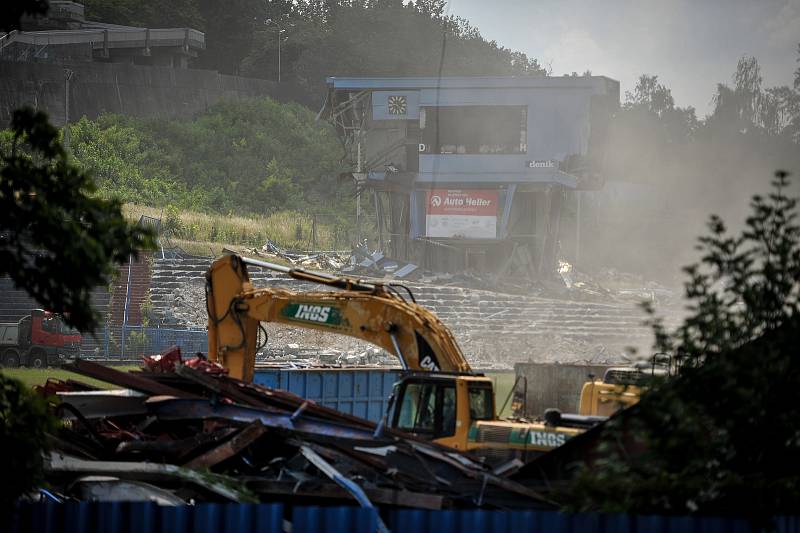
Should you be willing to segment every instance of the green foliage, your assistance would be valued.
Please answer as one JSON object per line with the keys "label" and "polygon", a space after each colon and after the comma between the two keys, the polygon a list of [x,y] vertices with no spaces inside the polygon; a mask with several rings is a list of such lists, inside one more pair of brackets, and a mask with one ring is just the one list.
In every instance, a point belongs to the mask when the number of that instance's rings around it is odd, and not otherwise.
{"label": "green foliage", "polygon": [[249,49],[253,33],[253,28],[263,16],[264,6],[260,0],[228,0],[221,2],[214,0],[85,0],[86,14],[88,19],[110,23],[153,28],[176,27],[190,27],[204,32],[206,36],[206,48],[194,65],[199,68],[208,68],[231,74],[238,74],[238,65]]}
{"label": "green foliage", "polygon": [[3,473],[3,482],[0,486],[0,520],[18,498],[25,493],[34,489],[43,482],[43,455],[49,448],[47,434],[55,431],[56,425],[54,418],[50,415],[45,401],[19,382],[0,373],[0,447],[3,451],[0,455],[0,469]]}
{"label": "green foliage", "polygon": [[38,16],[47,14],[49,6],[47,0],[10,0],[4,3],[3,8],[0,12],[0,31],[4,32],[8,32],[20,29],[20,19],[24,16]]}
{"label": "green foliage", "polygon": [[281,81],[291,99],[318,107],[323,95],[325,77],[332,75],[390,76],[409,75],[506,75],[543,74],[544,70],[536,60],[487,40],[465,19],[446,15],[446,2],[439,0],[396,1],[336,0],[322,2],[310,0],[296,2],[285,0],[231,0],[224,2],[209,0],[85,0],[87,17],[105,22],[148,27],[192,27],[206,33],[207,49],[193,62],[196,67],[277,80],[278,61],[277,54],[279,34],[281,39]]}
{"label": "green foliage", "polygon": [[12,137],[10,145],[3,146],[0,158],[0,273],[8,276],[47,309],[68,314],[67,322],[83,331],[91,331],[97,322],[97,317],[90,304],[90,290],[96,286],[107,284],[114,270],[113,263],[126,261],[128,256],[153,245],[151,232],[143,228],[129,226],[121,212],[121,203],[117,200],[105,200],[96,196],[95,182],[89,174],[70,163],[59,141],[58,131],[48,123],[46,115],[27,108],[15,111],[12,120]]}
{"label": "green foliage", "polygon": [[144,354],[148,344],[148,335],[143,331],[130,330],[132,331],[127,332],[125,338],[125,346],[126,352],[130,355]]}
{"label": "green foliage", "polygon": [[689,279],[684,286],[690,314],[676,331],[668,334],[660,320],[653,318],[657,349],[675,354],[680,363],[680,376],[651,390],[628,416],[617,417],[602,431],[600,459],[582,468],[569,499],[575,508],[644,513],[673,513],[740,514],[763,517],[796,511],[800,498],[800,410],[797,400],[797,385],[800,381],[800,359],[796,358],[800,339],[800,227],[797,222],[797,199],[786,196],[787,173],[778,172],[769,197],[754,196],[745,229],[738,235],[729,235],[719,217],[711,217],[708,234],[699,240],[702,261],[685,269]]}
{"label": "green foliage", "polygon": [[745,230],[739,235],[729,235],[723,222],[718,216],[712,216],[708,226],[710,234],[699,239],[698,249],[702,254],[702,262],[684,268],[689,278],[685,286],[685,293],[690,303],[689,307],[690,315],[672,338],[660,331],[658,338],[660,350],[683,355],[682,365],[700,366],[708,355],[732,350],[768,331],[776,329],[788,320],[797,316],[800,309],[800,297],[797,284],[800,279],[800,228],[797,224],[797,199],[785,195],[789,184],[786,173],[778,172],[773,183],[773,192],[766,198],[756,194],[751,201],[751,215],[747,218]]}
{"label": "green foliage", "polygon": [[463,19],[445,15],[445,3],[437,1],[397,2],[359,2],[341,1],[327,2],[322,6],[312,2],[289,3],[272,1],[268,4],[267,17],[280,23],[262,26],[256,30],[250,53],[242,61],[242,73],[251,76],[277,78],[278,27],[285,29],[281,46],[281,82],[291,87],[293,98],[311,105],[318,105],[324,91],[324,81],[327,76],[400,76],[507,75],[545,74],[538,62],[519,52],[511,51],[483,38],[477,29]]}
{"label": "green foliage", "polygon": [[166,154],[154,147],[155,142],[137,127],[138,122],[120,117],[104,116],[94,122],[84,118],[70,126],[71,155],[81,168],[91,172],[97,181],[100,194],[107,198],[118,198],[126,201],[156,205],[163,198],[182,198],[191,203],[191,197],[184,183],[171,173]]}
{"label": "green foliage", "polygon": [[164,216],[162,222],[162,231],[168,236],[180,234],[183,228],[183,225],[180,218],[180,212],[176,206],[169,204],[164,211]]}
{"label": "green foliage", "polygon": [[[84,119],[71,127],[71,144],[74,158],[81,167],[93,172],[103,195],[134,203],[155,206],[171,205],[175,209],[211,210],[221,213],[253,213],[266,214],[288,209],[317,210],[347,207],[352,202],[336,183],[337,175],[345,169],[341,161],[341,148],[329,125],[316,121],[312,112],[297,104],[281,104],[269,97],[245,102],[221,102],[193,120],[141,120],[115,116],[104,116],[94,122]],[[176,235],[191,228],[169,227]]]}

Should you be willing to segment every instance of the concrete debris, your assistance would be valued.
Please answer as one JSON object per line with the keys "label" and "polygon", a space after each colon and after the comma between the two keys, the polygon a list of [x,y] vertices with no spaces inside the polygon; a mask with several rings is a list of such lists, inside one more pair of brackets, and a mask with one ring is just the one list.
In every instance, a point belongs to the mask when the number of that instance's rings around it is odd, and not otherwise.
{"label": "concrete debris", "polygon": [[[79,359],[65,368],[131,390],[125,393],[104,390],[82,391],[78,398],[67,382],[53,384],[63,389],[48,397],[62,422],[52,440],[54,447],[46,466],[46,481],[53,496],[61,500],[113,500],[125,489],[136,493],[136,498],[171,505],[193,502],[283,502],[288,505],[358,504],[383,508],[410,507],[436,509],[481,507],[491,509],[551,509],[551,504],[537,493],[510,480],[475,458],[382,426],[319,405],[287,392],[248,384],[221,374],[190,367],[172,357],[173,367],[124,372]],[[136,409],[110,402],[104,411],[97,408],[105,399],[121,398],[139,399]]]}
{"label": "concrete debris", "polygon": [[370,251],[364,246],[357,246],[349,254],[335,251],[326,251],[304,252],[287,250],[280,247],[271,241],[259,248],[244,248],[236,252],[245,255],[280,259],[295,266],[311,269],[338,272],[350,275],[357,275],[378,278],[385,278],[409,280],[418,278],[422,271],[417,265],[404,261],[389,258],[379,251]]}
{"label": "concrete debris", "polygon": [[300,267],[319,270],[338,271],[347,265],[348,255],[335,251],[327,251],[305,252],[286,250],[269,240],[260,248],[246,248],[235,253],[242,253],[249,256],[278,258],[293,265]]}
{"label": "concrete debris", "polygon": [[352,251],[347,265],[340,269],[341,272],[348,275],[359,275],[380,278],[407,280],[411,280],[418,279],[422,273],[422,269],[416,264],[409,262],[386,257],[381,251],[376,251],[370,252],[364,247],[356,247]]}

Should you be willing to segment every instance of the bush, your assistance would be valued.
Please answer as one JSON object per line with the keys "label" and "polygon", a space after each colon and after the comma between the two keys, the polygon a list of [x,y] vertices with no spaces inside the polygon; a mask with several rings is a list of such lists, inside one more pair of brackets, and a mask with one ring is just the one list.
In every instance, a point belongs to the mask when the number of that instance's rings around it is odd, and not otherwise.
{"label": "bush", "polygon": [[162,221],[162,231],[169,236],[177,236],[181,233],[183,225],[180,218],[180,212],[175,206],[170,204],[165,208],[164,217]]}
{"label": "bush", "polygon": [[56,421],[49,412],[45,401],[28,389],[20,382],[0,373],[0,450],[0,470],[3,474],[3,481],[0,485],[0,514],[6,513],[20,496],[40,486],[43,481],[43,454],[49,450],[49,446],[47,434],[56,431]]}
{"label": "bush", "polygon": [[[341,148],[331,127],[315,120],[314,112],[297,104],[283,104],[269,98],[260,98],[247,101],[220,102],[194,119],[137,119],[114,115],[105,115],[94,121],[84,119],[70,127],[73,157],[82,168],[94,172],[101,194],[130,202],[154,206],[171,205],[182,209],[262,215],[288,209],[314,210],[323,208],[352,209],[352,191],[342,191],[335,179],[347,168],[342,162]],[[176,237],[196,239],[200,227],[174,227]]]}
{"label": "bush", "polygon": [[630,413],[614,418],[605,426],[598,443],[599,459],[582,466],[568,500],[577,509],[597,509],[613,512],[734,514],[760,518],[795,512],[800,504],[800,407],[796,401],[800,370],[797,348],[800,343],[800,227],[797,223],[797,200],[786,196],[787,173],[778,172],[768,199],[756,195],[751,202],[752,212],[741,235],[729,235],[720,219],[712,216],[709,235],[700,239],[701,262],[685,269],[690,278],[685,285],[690,314],[673,334],[666,331],[659,320],[654,320],[657,349],[675,354],[681,362],[679,377],[652,389]]}

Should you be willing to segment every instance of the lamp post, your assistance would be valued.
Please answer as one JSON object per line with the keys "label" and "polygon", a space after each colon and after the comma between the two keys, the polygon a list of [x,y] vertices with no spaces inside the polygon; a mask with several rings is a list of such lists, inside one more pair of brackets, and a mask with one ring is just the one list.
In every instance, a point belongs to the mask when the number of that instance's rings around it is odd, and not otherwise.
{"label": "lamp post", "polygon": [[67,68],[63,68],[65,82],[64,103],[65,112],[64,113],[64,131],[63,146],[65,151],[69,151],[69,116],[70,82],[75,72]]}
{"label": "lamp post", "polygon": [[277,38],[277,57],[278,61],[277,76],[277,82],[280,83],[281,81],[281,48],[282,34],[287,31],[281,27],[280,23],[272,19],[266,19],[265,22],[266,25],[271,25],[275,26],[276,30]]}

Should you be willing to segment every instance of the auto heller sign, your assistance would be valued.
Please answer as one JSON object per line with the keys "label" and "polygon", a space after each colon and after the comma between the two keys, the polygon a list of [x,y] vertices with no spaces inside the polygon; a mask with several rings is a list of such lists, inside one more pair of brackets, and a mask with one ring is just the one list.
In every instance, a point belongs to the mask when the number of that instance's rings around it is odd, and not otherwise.
{"label": "auto heller sign", "polygon": [[426,233],[427,237],[464,238],[496,238],[497,229],[498,191],[487,189],[435,189],[427,192],[426,227]]}

